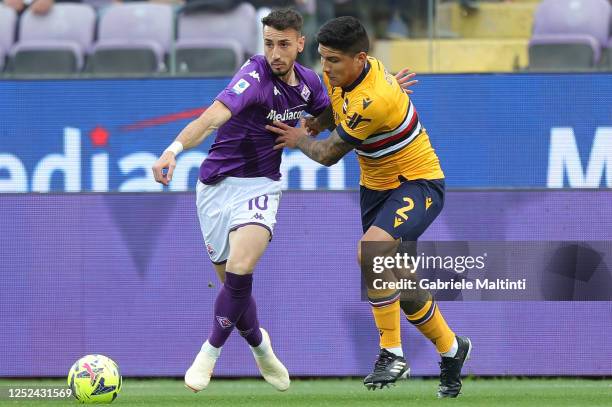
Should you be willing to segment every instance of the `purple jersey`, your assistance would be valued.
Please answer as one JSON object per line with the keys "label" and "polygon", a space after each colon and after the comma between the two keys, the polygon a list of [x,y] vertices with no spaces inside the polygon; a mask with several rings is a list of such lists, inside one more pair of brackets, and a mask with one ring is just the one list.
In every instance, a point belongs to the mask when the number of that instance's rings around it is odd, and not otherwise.
{"label": "purple jersey", "polygon": [[300,84],[291,86],[276,77],[263,56],[257,55],[250,58],[235,75],[230,83],[216,98],[231,111],[232,117],[218,129],[216,138],[210,149],[209,155],[201,165],[199,179],[206,184],[214,184],[229,176],[242,178],[259,177],[267,177],[274,180],[280,179],[280,169],[282,150],[273,150],[277,136],[264,128],[274,120],[281,121],[291,126],[296,126],[304,111],[315,116],[321,113],[329,104],[328,96],[317,74],[295,62],[294,69]]}

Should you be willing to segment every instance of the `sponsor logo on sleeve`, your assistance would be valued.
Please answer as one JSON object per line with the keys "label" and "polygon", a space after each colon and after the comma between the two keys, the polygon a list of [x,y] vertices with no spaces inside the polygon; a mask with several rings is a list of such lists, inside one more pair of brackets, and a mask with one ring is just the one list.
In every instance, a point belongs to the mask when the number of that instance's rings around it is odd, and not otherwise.
{"label": "sponsor logo on sleeve", "polygon": [[244,79],[240,79],[232,88],[232,92],[238,95],[242,94],[250,85],[250,83]]}
{"label": "sponsor logo on sleeve", "polygon": [[254,70],[250,72],[249,71],[248,75],[255,79],[259,82],[260,82],[260,77],[258,72]]}

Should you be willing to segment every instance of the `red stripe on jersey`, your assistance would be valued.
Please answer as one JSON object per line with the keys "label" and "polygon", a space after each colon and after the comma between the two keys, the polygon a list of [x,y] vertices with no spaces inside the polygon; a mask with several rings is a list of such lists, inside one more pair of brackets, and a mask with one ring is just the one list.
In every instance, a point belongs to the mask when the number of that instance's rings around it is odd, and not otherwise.
{"label": "red stripe on jersey", "polygon": [[394,136],[383,139],[371,144],[363,144],[358,148],[363,151],[371,151],[379,149],[381,147],[391,143],[405,136],[414,130],[415,125],[418,120],[418,116],[415,111],[411,120],[405,130],[401,132]]}

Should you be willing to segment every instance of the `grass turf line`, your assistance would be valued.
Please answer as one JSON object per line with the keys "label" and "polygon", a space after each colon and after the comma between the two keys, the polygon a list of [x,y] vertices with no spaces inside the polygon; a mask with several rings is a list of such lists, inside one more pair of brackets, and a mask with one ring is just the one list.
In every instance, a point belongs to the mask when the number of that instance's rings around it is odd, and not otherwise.
{"label": "grass turf line", "polygon": [[[289,391],[281,393],[274,390],[262,380],[253,379],[231,380],[213,380],[207,390],[196,394],[185,389],[181,380],[165,379],[144,380],[125,378],[123,388],[113,406],[216,406],[235,406],[242,407],[265,406],[302,406],[306,407],[327,406],[378,406],[391,407],[395,405],[424,407],[441,405],[449,402],[456,406],[555,406],[610,406],[612,402],[612,380],[564,379],[464,379],[463,394],[453,401],[436,399],[437,380],[414,379],[399,382],[395,388],[367,392],[359,379],[328,379],[294,380]],[[43,406],[77,405],[76,400],[10,400],[0,399],[0,406]],[[64,385],[64,380],[0,380],[0,386]]]}

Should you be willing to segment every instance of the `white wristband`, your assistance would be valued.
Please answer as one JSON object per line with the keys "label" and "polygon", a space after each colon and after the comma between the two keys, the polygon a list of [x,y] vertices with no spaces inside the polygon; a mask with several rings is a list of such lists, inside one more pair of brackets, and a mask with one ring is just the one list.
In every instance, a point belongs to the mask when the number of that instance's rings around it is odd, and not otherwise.
{"label": "white wristband", "polygon": [[173,152],[175,156],[179,156],[177,155],[182,152],[184,148],[182,143],[178,141],[174,141],[170,146],[168,146],[164,152],[168,151]]}

